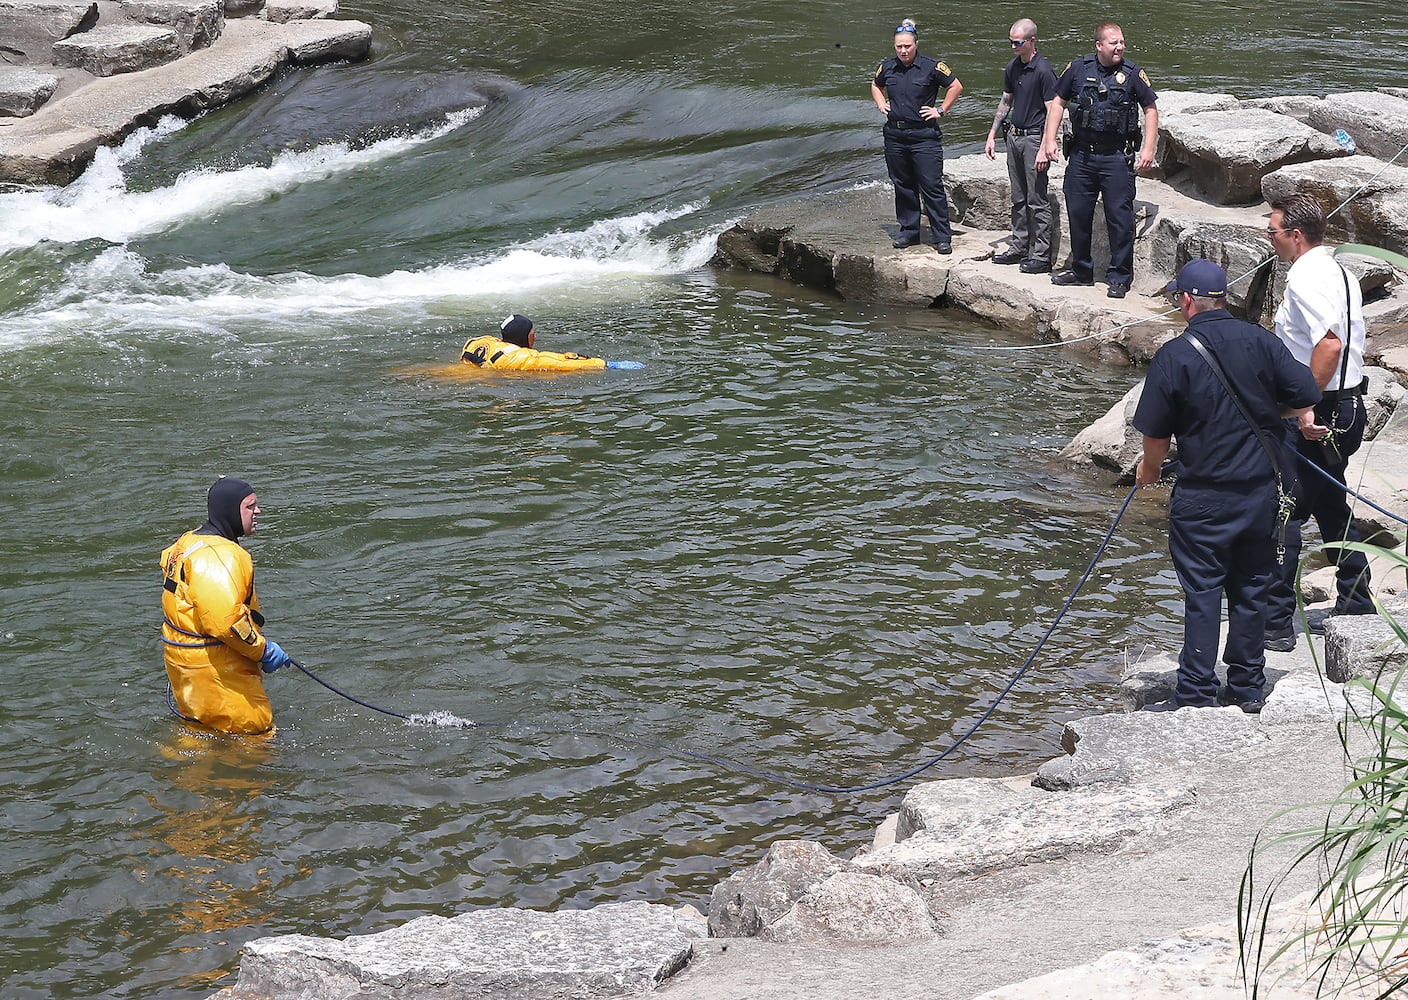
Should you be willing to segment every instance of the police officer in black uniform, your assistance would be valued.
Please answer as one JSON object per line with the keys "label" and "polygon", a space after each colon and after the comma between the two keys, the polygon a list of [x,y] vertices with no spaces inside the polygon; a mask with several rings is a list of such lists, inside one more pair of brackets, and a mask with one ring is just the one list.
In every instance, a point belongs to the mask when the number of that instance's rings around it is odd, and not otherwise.
{"label": "police officer in black uniform", "polygon": [[906,18],[894,31],[895,56],[882,62],[871,84],[873,101],[887,117],[884,133],[885,162],[894,188],[899,233],[893,244],[897,249],[919,244],[921,198],[930,223],[934,245],[940,254],[952,253],[948,203],[943,184],[942,133],[938,122],[952,107],[963,87],[946,64],[918,53],[916,22]]}
{"label": "police officer in black uniform", "polygon": [[[1163,345],[1152,359],[1132,423],[1144,436],[1143,456],[1136,470],[1136,482],[1143,487],[1157,482],[1173,436],[1178,439],[1179,474],[1169,505],[1169,549],[1185,598],[1184,642],[1179,660],[1174,707],[1236,705],[1250,713],[1259,712],[1264,701],[1264,625],[1270,591],[1277,574],[1276,549],[1280,508],[1276,465],[1272,462],[1284,436],[1281,417],[1293,417],[1311,432],[1316,429],[1313,405],[1321,398],[1316,381],[1273,334],[1226,312],[1226,272],[1212,261],[1194,260],[1185,265],[1169,286],[1188,325],[1185,334]],[[1228,685],[1220,692],[1215,674],[1223,592],[1229,605],[1225,653]],[[1189,339],[1194,337],[1219,364],[1227,385]],[[1259,436],[1227,390],[1235,391],[1260,432]]]}
{"label": "police officer in black uniform", "polygon": [[[1058,133],[1063,112],[1069,104],[1073,138],[1064,184],[1071,248],[1071,269],[1051,276],[1055,285],[1094,285],[1094,270],[1091,247],[1096,199],[1103,194],[1110,254],[1107,276],[1109,298],[1124,298],[1133,278],[1135,173],[1152,165],[1157,141],[1157,97],[1144,71],[1123,58],[1125,43],[1121,28],[1113,22],[1103,22],[1095,28],[1096,53],[1071,61],[1058,80],[1055,98],[1047,116],[1043,149],[1037,160],[1038,169],[1059,159]],[[1136,155],[1134,149],[1140,138],[1140,108],[1143,112],[1142,142]]]}

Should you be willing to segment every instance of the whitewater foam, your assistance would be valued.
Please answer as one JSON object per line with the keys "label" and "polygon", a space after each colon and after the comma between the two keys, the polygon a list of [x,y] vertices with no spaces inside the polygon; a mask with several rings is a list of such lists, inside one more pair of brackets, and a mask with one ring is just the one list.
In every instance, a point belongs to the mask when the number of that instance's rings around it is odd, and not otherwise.
{"label": "whitewater foam", "polygon": [[8,223],[0,233],[0,252],[31,246],[47,240],[69,243],[96,238],[119,244],[215,215],[231,206],[260,202],[285,191],[393,158],[445,135],[479,116],[482,107],[455,112],[433,127],[410,134],[390,137],[356,149],[344,142],[324,144],[305,151],[281,151],[266,165],[249,165],[229,170],[201,168],[183,173],[169,186],[149,191],[129,191],[124,168],[140,156],[148,145],[184,127],[186,123],[175,117],[163,118],[155,127],[139,129],[116,148],[100,148],[89,168],[67,187],[0,194],[0,214]]}

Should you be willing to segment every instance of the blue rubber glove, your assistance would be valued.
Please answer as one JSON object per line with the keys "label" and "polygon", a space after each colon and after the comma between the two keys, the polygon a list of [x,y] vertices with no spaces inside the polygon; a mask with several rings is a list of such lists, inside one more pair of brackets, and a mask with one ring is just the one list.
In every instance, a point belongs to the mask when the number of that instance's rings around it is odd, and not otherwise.
{"label": "blue rubber glove", "polygon": [[606,368],[610,369],[627,370],[636,370],[645,368],[644,363],[633,361],[606,361]]}
{"label": "blue rubber glove", "polygon": [[293,661],[276,642],[271,639],[266,639],[266,649],[260,661],[261,666],[264,673],[271,673],[280,668],[288,665]]}

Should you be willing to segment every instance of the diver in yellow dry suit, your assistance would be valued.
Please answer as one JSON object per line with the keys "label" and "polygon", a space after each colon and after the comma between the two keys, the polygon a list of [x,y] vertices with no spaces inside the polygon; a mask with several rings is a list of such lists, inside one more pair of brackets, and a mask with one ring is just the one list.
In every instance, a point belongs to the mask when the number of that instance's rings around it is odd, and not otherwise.
{"label": "diver in yellow dry suit", "polygon": [[515,314],[505,319],[500,326],[500,335],[471,338],[463,347],[461,360],[465,363],[498,370],[543,371],[599,370],[612,366],[603,359],[574,354],[533,350],[536,334],[533,324],[527,317]]}
{"label": "diver in yellow dry suit", "polygon": [[253,734],[268,731],[273,725],[272,709],[261,676],[293,662],[277,643],[262,634],[263,620],[254,588],[252,559],[237,538],[254,532],[260,510],[254,488],[242,480],[222,477],[211,486],[207,498],[208,518],[199,528],[187,532],[160,554],[164,580],[162,641],[172,709],[183,718],[224,732]]}

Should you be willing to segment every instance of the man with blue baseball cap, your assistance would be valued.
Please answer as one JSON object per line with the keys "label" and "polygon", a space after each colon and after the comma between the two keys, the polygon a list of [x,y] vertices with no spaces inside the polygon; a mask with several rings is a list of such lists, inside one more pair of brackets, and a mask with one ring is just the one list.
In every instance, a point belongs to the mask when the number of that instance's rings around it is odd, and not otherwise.
{"label": "man with blue baseball cap", "polygon": [[[1199,259],[1188,262],[1167,286],[1188,325],[1183,334],[1161,347],[1152,360],[1132,423],[1145,437],[1135,482],[1142,487],[1159,482],[1172,437],[1178,440],[1178,474],[1169,507],[1169,552],[1185,596],[1184,634],[1173,707],[1235,705],[1249,713],[1259,713],[1264,702],[1264,626],[1271,586],[1276,578],[1277,535],[1283,524],[1279,449],[1284,433],[1282,418],[1295,418],[1308,434],[1315,433],[1313,407],[1320,395],[1313,376],[1270,331],[1233,317],[1226,309],[1227,276],[1213,261]],[[1226,687],[1221,690],[1215,673],[1224,593],[1227,601]]]}

